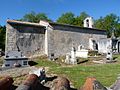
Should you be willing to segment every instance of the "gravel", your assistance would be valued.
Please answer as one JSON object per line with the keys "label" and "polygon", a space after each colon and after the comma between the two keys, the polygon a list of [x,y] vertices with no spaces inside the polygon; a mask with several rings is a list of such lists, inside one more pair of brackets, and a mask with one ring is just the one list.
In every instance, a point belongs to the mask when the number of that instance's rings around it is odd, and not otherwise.
{"label": "gravel", "polygon": [[5,69],[1,69],[0,73],[0,77],[9,76],[14,78],[22,76],[29,74],[29,72],[35,68],[36,67],[20,67],[18,68],[13,68]]}
{"label": "gravel", "polygon": [[[11,77],[14,79],[14,83],[12,83],[16,86],[19,86],[27,77],[30,72],[32,72],[37,69],[40,69],[40,67],[38,68],[34,66],[30,67],[24,67],[14,68],[4,69],[0,69],[0,77],[10,76]],[[54,81],[57,77],[57,75],[55,74],[48,74],[46,75],[47,77],[47,82],[43,85],[46,87],[53,88],[54,86]],[[45,71],[47,72],[49,68],[47,67],[45,67]],[[51,88],[50,90],[52,90]]]}

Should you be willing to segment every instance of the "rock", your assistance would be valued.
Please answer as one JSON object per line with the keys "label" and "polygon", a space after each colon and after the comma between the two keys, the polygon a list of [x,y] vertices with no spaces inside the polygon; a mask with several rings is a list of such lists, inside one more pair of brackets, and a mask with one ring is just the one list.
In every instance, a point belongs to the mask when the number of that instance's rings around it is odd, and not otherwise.
{"label": "rock", "polygon": [[50,89],[52,90],[70,90],[70,83],[68,79],[64,77],[59,77],[53,81],[53,86],[54,84],[53,88]]}
{"label": "rock", "polygon": [[92,77],[88,77],[86,80],[86,81],[82,88],[79,89],[81,90],[107,90],[100,82],[95,79],[97,78]]}

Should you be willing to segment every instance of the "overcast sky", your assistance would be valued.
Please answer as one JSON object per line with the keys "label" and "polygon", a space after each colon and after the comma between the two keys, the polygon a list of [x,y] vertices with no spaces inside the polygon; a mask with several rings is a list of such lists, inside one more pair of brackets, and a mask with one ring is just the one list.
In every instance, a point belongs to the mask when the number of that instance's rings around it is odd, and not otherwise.
{"label": "overcast sky", "polygon": [[7,18],[12,19],[18,19],[22,18],[25,14],[31,12],[31,11],[35,11],[37,13],[39,12],[46,13],[47,16],[54,21],[63,13],[68,12],[72,12],[76,15],[77,15],[81,14],[79,13],[85,11],[87,13],[95,19],[99,18],[100,16],[104,16],[103,17],[108,14],[113,13],[119,16],[120,16],[120,0],[0,0],[0,25],[5,25],[6,23]]}

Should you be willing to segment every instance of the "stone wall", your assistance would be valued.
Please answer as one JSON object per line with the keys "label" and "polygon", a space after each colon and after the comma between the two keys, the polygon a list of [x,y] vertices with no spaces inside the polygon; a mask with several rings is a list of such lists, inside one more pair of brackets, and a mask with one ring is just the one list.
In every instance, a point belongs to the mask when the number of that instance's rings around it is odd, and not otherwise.
{"label": "stone wall", "polygon": [[49,56],[54,53],[55,56],[65,55],[67,53],[71,51],[72,46],[74,46],[77,50],[77,48],[81,43],[87,50],[89,46],[89,38],[93,38],[94,40],[98,40],[101,38],[107,38],[106,31],[104,30],[100,30],[89,28],[83,28],[74,26],[51,23],[47,24],[49,25],[43,25],[35,23],[30,23],[28,24],[20,22],[14,23],[10,22],[12,23],[7,23],[6,42],[6,52],[13,50],[18,50],[20,51],[26,56],[46,54]]}
{"label": "stone wall", "polygon": [[52,37],[53,37],[55,38],[50,40],[54,40],[51,42],[54,42],[54,52],[55,56],[64,55],[67,53],[71,51],[72,46],[75,46],[76,50],[77,48],[81,43],[87,50],[89,46],[89,38],[93,38],[93,39],[97,40],[101,38],[107,38],[106,31],[102,31],[95,29],[83,28],[71,26],[59,25],[53,25],[54,28]]}
{"label": "stone wall", "polygon": [[23,54],[23,55],[27,56],[34,55],[44,54],[45,52],[45,29],[40,27],[26,25],[12,24],[7,23],[7,27],[6,40],[6,52],[7,52],[11,50],[20,50]]}

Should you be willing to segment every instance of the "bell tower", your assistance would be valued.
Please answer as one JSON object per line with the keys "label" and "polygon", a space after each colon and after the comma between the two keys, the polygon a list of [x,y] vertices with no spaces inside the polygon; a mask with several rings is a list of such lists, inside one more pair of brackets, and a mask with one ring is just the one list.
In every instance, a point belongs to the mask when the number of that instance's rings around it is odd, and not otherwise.
{"label": "bell tower", "polygon": [[84,27],[93,28],[94,22],[92,17],[87,17],[86,19],[85,17],[84,23]]}

